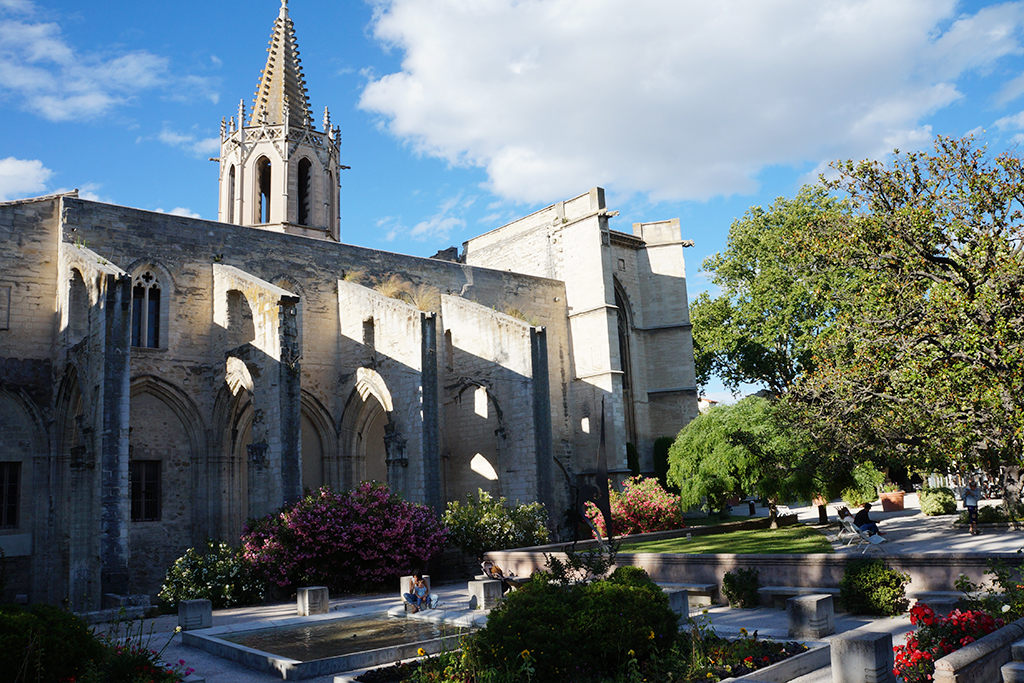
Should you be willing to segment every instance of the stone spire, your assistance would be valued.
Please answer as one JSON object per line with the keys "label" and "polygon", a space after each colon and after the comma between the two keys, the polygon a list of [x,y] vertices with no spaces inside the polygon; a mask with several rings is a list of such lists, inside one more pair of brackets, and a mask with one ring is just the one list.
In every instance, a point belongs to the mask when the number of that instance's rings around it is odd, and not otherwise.
{"label": "stone spire", "polygon": [[275,23],[268,49],[268,57],[256,95],[250,125],[261,123],[277,125],[287,122],[290,127],[305,126],[311,119],[307,91],[293,25],[288,13],[287,0],[282,0],[280,11]]}

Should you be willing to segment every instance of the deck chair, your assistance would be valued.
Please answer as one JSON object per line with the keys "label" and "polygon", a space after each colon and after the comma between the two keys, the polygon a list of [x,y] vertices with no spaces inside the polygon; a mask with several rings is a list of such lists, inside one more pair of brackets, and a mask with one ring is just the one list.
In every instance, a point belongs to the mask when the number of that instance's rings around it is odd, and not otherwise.
{"label": "deck chair", "polygon": [[880,547],[887,540],[883,537],[876,534],[871,534],[856,527],[849,518],[843,518],[841,521],[842,528],[840,532],[840,540],[844,534],[850,536],[844,545],[848,547],[855,541],[854,549],[861,548],[861,554],[864,554],[870,547],[877,547],[884,553],[884,549]]}

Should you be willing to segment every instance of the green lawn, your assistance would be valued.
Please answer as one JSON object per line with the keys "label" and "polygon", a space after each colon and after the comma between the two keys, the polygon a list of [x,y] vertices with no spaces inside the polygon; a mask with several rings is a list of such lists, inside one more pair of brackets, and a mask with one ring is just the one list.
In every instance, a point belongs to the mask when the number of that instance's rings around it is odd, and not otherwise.
{"label": "green lawn", "polygon": [[746,530],[694,537],[690,539],[683,537],[662,540],[632,543],[625,539],[619,551],[625,553],[645,553],[710,554],[726,553],[743,554],[777,554],[832,553],[833,549],[825,536],[815,529],[801,524],[775,529]]}

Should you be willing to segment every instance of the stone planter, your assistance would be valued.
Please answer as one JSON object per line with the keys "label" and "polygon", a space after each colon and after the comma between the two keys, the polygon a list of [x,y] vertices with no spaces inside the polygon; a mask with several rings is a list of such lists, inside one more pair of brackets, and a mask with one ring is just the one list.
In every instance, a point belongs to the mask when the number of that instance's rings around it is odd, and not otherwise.
{"label": "stone planter", "polygon": [[898,491],[894,492],[881,492],[880,497],[883,512],[887,512],[900,511],[904,510],[904,491]]}

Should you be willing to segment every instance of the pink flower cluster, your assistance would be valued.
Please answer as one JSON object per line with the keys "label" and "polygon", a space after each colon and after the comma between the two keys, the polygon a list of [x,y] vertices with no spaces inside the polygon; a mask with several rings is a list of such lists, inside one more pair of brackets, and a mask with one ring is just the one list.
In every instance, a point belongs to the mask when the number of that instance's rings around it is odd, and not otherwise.
{"label": "pink flower cluster", "polygon": [[244,556],[254,565],[256,573],[280,586],[303,584],[328,586],[332,591],[346,591],[368,585],[376,585],[423,568],[430,559],[443,551],[447,540],[447,532],[437,516],[427,507],[408,502],[391,493],[386,486],[373,482],[364,482],[355,490],[339,493],[325,487],[280,512],[255,521],[245,529],[242,538]]}
{"label": "pink flower cluster", "polygon": [[[685,528],[680,498],[665,491],[656,479],[637,476],[624,481],[622,493],[612,490],[609,497],[610,509],[613,520],[613,531],[615,535],[624,535]],[[604,536],[608,533],[602,513],[591,503],[587,503],[587,515]]]}
{"label": "pink flower cluster", "polygon": [[979,610],[969,611],[955,610],[947,616],[939,616],[927,605],[919,604],[910,610],[911,623],[917,626],[917,631],[908,636],[905,644],[894,647],[895,660],[894,675],[907,683],[920,683],[933,680],[936,660],[1004,626],[1003,621]]}

